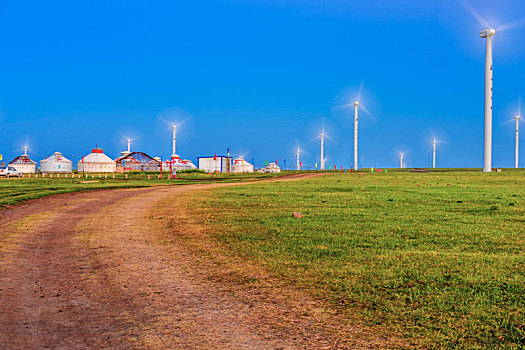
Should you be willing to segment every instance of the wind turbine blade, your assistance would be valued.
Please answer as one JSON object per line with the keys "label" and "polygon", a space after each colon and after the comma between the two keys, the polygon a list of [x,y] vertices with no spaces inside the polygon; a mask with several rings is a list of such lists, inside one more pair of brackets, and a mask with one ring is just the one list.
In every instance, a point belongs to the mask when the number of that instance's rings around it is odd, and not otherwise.
{"label": "wind turbine blade", "polygon": [[341,105],[337,105],[333,107],[333,108],[337,110],[349,108],[353,107],[353,103],[349,103],[347,104]]}
{"label": "wind turbine blade", "polygon": [[468,12],[474,17],[483,28],[489,28],[491,27],[487,21],[480,15],[468,0],[458,0],[458,3]]}
{"label": "wind turbine blade", "polygon": [[502,25],[495,30],[498,32],[499,32],[511,29],[518,28],[525,25],[525,18],[521,18],[521,19],[505,24]]}
{"label": "wind turbine blade", "polygon": [[359,109],[361,109],[361,110],[375,121],[378,119],[364,106],[364,105],[360,103],[359,105]]}
{"label": "wind turbine blade", "polygon": [[[361,102],[362,90],[363,92],[364,85],[364,81],[365,80],[361,81],[360,87],[358,93],[357,99],[355,99],[359,102]],[[350,104],[350,105],[354,105],[352,104],[354,103]]]}
{"label": "wind turbine blade", "polygon": [[325,133],[324,136],[326,139],[333,141],[336,141],[334,139]]}

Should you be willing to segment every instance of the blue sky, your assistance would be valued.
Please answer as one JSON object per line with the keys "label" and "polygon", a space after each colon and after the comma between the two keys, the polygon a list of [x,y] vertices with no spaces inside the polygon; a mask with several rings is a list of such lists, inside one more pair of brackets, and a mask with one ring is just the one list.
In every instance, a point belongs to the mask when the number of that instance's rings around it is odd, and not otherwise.
{"label": "blue sky", "polygon": [[[185,122],[179,127],[177,151],[183,158],[225,153],[228,146],[232,153],[261,164],[267,159],[292,164],[296,145],[304,149],[303,164],[312,166],[319,158],[319,141],[314,139],[323,127],[333,140],[326,140],[327,164],[352,165],[353,122],[351,110],[336,107],[354,100],[360,85],[364,81],[362,101],[372,115],[361,113],[359,134],[360,166],[395,167],[400,163],[394,150],[407,151],[408,166],[427,166],[432,135],[448,142],[438,145],[437,165],[444,167],[482,166],[483,120],[484,41],[479,38],[480,24],[455,0],[433,1],[347,1],[287,0],[143,1],[4,1],[0,2],[0,151],[6,161],[21,153],[21,148],[28,141],[31,156],[38,161],[57,150],[76,161],[96,144],[113,158],[125,147],[124,135],[134,138],[131,149],[166,158],[171,152],[170,128],[160,118]],[[525,98],[525,26],[496,34],[494,52],[494,122],[493,167],[512,167],[514,143],[513,124],[508,122],[517,110],[520,96]],[[475,1],[474,6],[494,27],[525,17],[525,1],[513,0],[501,2]],[[522,152],[519,164],[525,164],[525,138],[521,136]]]}

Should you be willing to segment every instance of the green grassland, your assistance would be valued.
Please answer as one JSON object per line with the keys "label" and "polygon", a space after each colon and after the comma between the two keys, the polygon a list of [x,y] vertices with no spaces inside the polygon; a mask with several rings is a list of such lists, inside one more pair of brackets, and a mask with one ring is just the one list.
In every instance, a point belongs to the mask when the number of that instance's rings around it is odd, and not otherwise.
{"label": "green grassland", "polygon": [[[207,216],[210,229],[229,254],[237,255],[264,265],[267,269],[320,296],[328,299],[331,306],[358,317],[370,324],[381,324],[398,334],[416,339],[425,346],[433,348],[503,348],[516,349],[525,347],[525,172],[513,171],[485,174],[478,171],[457,171],[422,173],[390,171],[386,173],[360,173],[333,174],[300,181],[264,183],[214,189],[212,194],[195,197],[201,204],[195,213]],[[292,219],[292,211],[303,212],[304,219]]]}
{"label": "green grassland", "polygon": [[[276,176],[279,174],[262,174],[258,173],[246,174],[208,174],[196,172],[184,173],[182,172],[178,174],[176,179],[167,179],[165,173],[163,179],[158,179],[159,173],[130,173],[126,175],[122,174],[116,174],[114,180],[112,174],[107,175],[92,174],[79,178],[77,173],[74,178],[69,174],[67,179],[63,173],[60,177],[55,176],[51,178],[49,175],[44,178],[40,174],[36,179],[34,173],[30,179],[27,174],[22,178],[0,178],[0,206],[5,205],[11,205],[23,201],[63,193],[85,191],[99,189],[124,188],[133,188],[166,185],[183,185],[199,183],[230,182],[252,181]],[[90,183],[82,183],[88,181]]]}

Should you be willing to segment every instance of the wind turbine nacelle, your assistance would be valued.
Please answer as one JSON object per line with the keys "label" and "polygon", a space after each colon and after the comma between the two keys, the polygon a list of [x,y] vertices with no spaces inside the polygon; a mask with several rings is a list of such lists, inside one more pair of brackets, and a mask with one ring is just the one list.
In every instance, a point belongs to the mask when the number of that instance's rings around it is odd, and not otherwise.
{"label": "wind turbine nacelle", "polygon": [[495,35],[496,31],[494,29],[490,28],[488,29],[486,29],[480,32],[480,37],[483,38],[491,37]]}

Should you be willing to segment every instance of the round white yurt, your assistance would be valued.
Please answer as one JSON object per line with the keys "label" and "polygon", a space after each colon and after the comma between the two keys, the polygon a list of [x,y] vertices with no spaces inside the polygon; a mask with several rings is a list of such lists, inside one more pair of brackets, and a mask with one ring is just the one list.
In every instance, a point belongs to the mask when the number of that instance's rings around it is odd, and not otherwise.
{"label": "round white yurt", "polygon": [[275,163],[269,163],[268,165],[267,163],[266,169],[265,167],[266,172],[271,173],[277,173],[281,172],[281,170],[279,166]]}
{"label": "round white yurt", "polygon": [[185,170],[197,169],[197,167],[189,160],[183,160],[177,155],[173,155],[171,161],[171,168],[178,171]]}
{"label": "round white yurt", "polygon": [[231,170],[233,173],[250,173],[254,172],[254,166],[242,158],[238,158],[233,160],[233,162]]}
{"label": "round white yurt", "polygon": [[85,156],[80,160],[78,161],[77,166],[78,172],[95,173],[111,173],[116,172],[116,162],[103,153],[103,150],[98,148],[94,148],[91,153]]}
{"label": "round white yurt", "polygon": [[71,173],[73,169],[72,163],[73,162],[63,156],[60,152],[55,152],[54,154],[44,160],[40,161],[40,171],[43,173]]}
{"label": "round white yurt", "polygon": [[21,155],[17,157],[8,164],[10,166],[14,168],[22,173],[36,173],[37,163],[30,159],[27,155],[27,148],[23,155]]}

